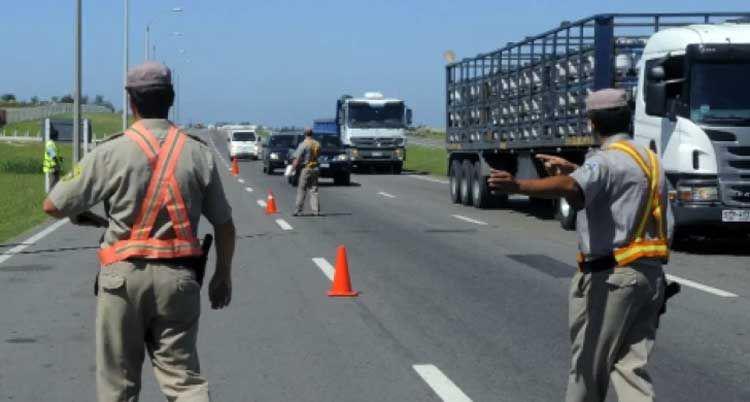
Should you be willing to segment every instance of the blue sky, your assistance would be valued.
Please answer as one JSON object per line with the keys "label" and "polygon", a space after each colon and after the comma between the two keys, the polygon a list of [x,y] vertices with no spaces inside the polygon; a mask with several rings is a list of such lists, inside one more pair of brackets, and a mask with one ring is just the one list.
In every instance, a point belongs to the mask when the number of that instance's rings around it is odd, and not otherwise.
{"label": "blue sky", "polygon": [[[555,27],[563,20],[573,20],[596,13],[621,12],[750,11],[748,0],[697,1],[681,0],[642,1],[560,0],[547,1],[451,0],[392,0],[370,1],[351,0],[267,1],[241,0],[130,0],[131,64],[144,60],[144,28],[149,20],[154,21],[151,41],[157,45],[156,58],[177,69],[181,77],[180,94],[183,121],[251,121],[272,125],[305,125],[314,118],[332,116],[336,98],[342,94],[359,94],[373,90],[406,100],[414,110],[415,122],[438,127],[444,126],[444,73],[442,53],[450,48],[461,58],[498,48],[503,44]],[[0,93],[12,92],[23,98],[52,96],[72,92],[74,0],[5,1],[0,8],[0,36],[3,40],[0,64]],[[101,94],[120,107],[122,95],[123,0],[84,0],[84,94]],[[183,7],[183,13],[171,13],[173,7]],[[178,39],[172,32],[184,32]]]}

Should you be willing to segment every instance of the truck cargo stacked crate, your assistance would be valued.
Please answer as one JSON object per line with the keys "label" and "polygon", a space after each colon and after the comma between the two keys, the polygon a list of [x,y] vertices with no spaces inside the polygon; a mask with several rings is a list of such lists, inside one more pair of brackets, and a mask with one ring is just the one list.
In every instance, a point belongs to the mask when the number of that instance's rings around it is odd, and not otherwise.
{"label": "truck cargo stacked crate", "polygon": [[[656,32],[675,27],[702,26],[746,18],[748,14],[702,13],[698,14],[617,14],[597,15],[574,22],[563,22],[559,27],[516,43],[509,43],[501,49],[449,64],[446,68],[446,144],[449,154],[450,193],[453,201],[482,208],[500,201],[489,193],[485,180],[491,168],[500,168],[514,172],[519,178],[534,178],[544,175],[542,167],[534,158],[534,153],[552,153],[579,163],[591,147],[596,146],[585,115],[585,97],[593,91],[609,87],[624,88],[635,99],[642,76],[641,59],[650,37]],[[565,228],[573,228],[576,213],[563,201],[557,201],[556,214]]]}

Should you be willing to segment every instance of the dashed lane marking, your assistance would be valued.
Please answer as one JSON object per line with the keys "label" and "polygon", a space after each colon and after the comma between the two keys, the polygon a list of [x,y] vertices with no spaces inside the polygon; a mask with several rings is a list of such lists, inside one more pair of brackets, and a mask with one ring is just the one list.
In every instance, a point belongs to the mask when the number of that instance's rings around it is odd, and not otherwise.
{"label": "dashed lane marking", "polygon": [[319,268],[327,278],[332,282],[334,278],[334,267],[324,258],[317,257],[319,258],[312,258],[312,260]]}
{"label": "dashed lane marking", "polygon": [[380,192],[377,194],[387,198],[392,198],[390,199],[397,198],[394,195],[384,192]]}
{"label": "dashed lane marking", "polygon": [[460,215],[451,215],[455,218],[466,222],[473,223],[479,225],[488,225],[488,223]]}
{"label": "dashed lane marking", "polygon": [[679,277],[670,274],[666,274],[667,279],[671,280],[680,284],[686,286],[706,292],[712,294],[722,297],[729,298],[735,298],[739,295],[709,286],[687,279]]}
{"label": "dashed lane marking", "polygon": [[246,189],[246,191],[251,193],[252,192],[254,191],[253,188],[249,187],[246,187],[245,191]]}
{"label": "dashed lane marking", "polygon": [[244,184],[245,182],[245,180],[241,178],[240,179],[239,177],[238,182]]}
{"label": "dashed lane marking", "polygon": [[407,177],[411,177],[412,178],[430,182],[442,184],[449,184],[449,181],[436,178],[435,177],[418,175],[407,175]]}
{"label": "dashed lane marking", "polygon": [[267,207],[267,205],[266,201],[265,201],[261,199],[257,200],[257,203],[260,207],[265,208]]}
{"label": "dashed lane marking", "polygon": [[277,219],[276,222],[281,229],[288,231],[293,230],[293,228],[289,223],[282,219]]}
{"label": "dashed lane marking", "polygon": [[471,402],[472,400],[449,378],[436,366],[429,364],[418,364],[413,366],[413,368],[417,373],[428,385],[436,393],[440,399],[446,402]]}
{"label": "dashed lane marking", "polygon": [[34,244],[48,235],[60,227],[69,222],[69,219],[66,218],[55,222],[38,233],[30,237],[14,247],[2,254],[0,254],[0,264],[1,264],[30,246],[34,245]]}

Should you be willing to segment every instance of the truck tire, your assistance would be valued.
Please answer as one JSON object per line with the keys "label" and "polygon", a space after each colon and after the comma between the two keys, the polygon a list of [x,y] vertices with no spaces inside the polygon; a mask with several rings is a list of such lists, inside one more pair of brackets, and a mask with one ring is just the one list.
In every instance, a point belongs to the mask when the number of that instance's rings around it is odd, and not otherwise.
{"label": "truck tire", "polygon": [[472,196],[473,170],[473,164],[471,161],[465,160],[462,165],[461,195],[461,204],[468,206],[472,205]]}
{"label": "truck tire", "polygon": [[334,180],[334,184],[340,186],[349,186],[350,184],[350,174],[348,173],[343,173],[345,174],[340,174],[335,177]]}
{"label": "truck tire", "polygon": [[401,175],[403,170],[403,163],[397,163],[392,166],[392,173],[395,175]]}
{"label": "truck tire", "polygon": [[472,173],[472,196],[473,206],[480,209],[484,209],[490,206],[492,197],[489,190],[487,180],[481,173],[481,162],[478,161],[473,164]]}
{"label": "truck tire", "polygon": [[565,198],[561,198],[555,202],[555,217],[560,223],[561,227],[565,230],[575,230],[576,225],[576,221],[577,211],[569,204]]}
{"label": "truck tire", "polygon": [[454,160],[451,164],[449,181],[451,201],[455,204],[459,204],[461,201],[461,193],[460,189],[461,185],[462,166],[459,160]]}

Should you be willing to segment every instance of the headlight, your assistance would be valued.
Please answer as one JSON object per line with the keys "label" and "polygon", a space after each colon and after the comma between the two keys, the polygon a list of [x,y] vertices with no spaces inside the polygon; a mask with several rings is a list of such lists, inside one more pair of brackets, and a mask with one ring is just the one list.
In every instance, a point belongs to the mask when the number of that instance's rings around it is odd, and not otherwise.
{"label": "headlight", "polygon": [[278,160],[279,158],[279,154],[275,152],[271,152],[273,153],[270,153],[269,158],[272,160]]}
{"label": "headlight", "polygon": [[403,138],[398,138],[400,139],[396,139],[395,144],[398,146],[403,146],[405,143],[405,139]]}
{"label": "headlight", "polygon": [[347,154],[340,154],[336,156],[335,160],[340,161],[347,161],[349,158]]}
{"label": "headlight", "polygon": [[718,188],[711,186],[692,187],[686,186],[678,186],[676,195],[678,200],[687,202],[696,201],[718,201]]}

